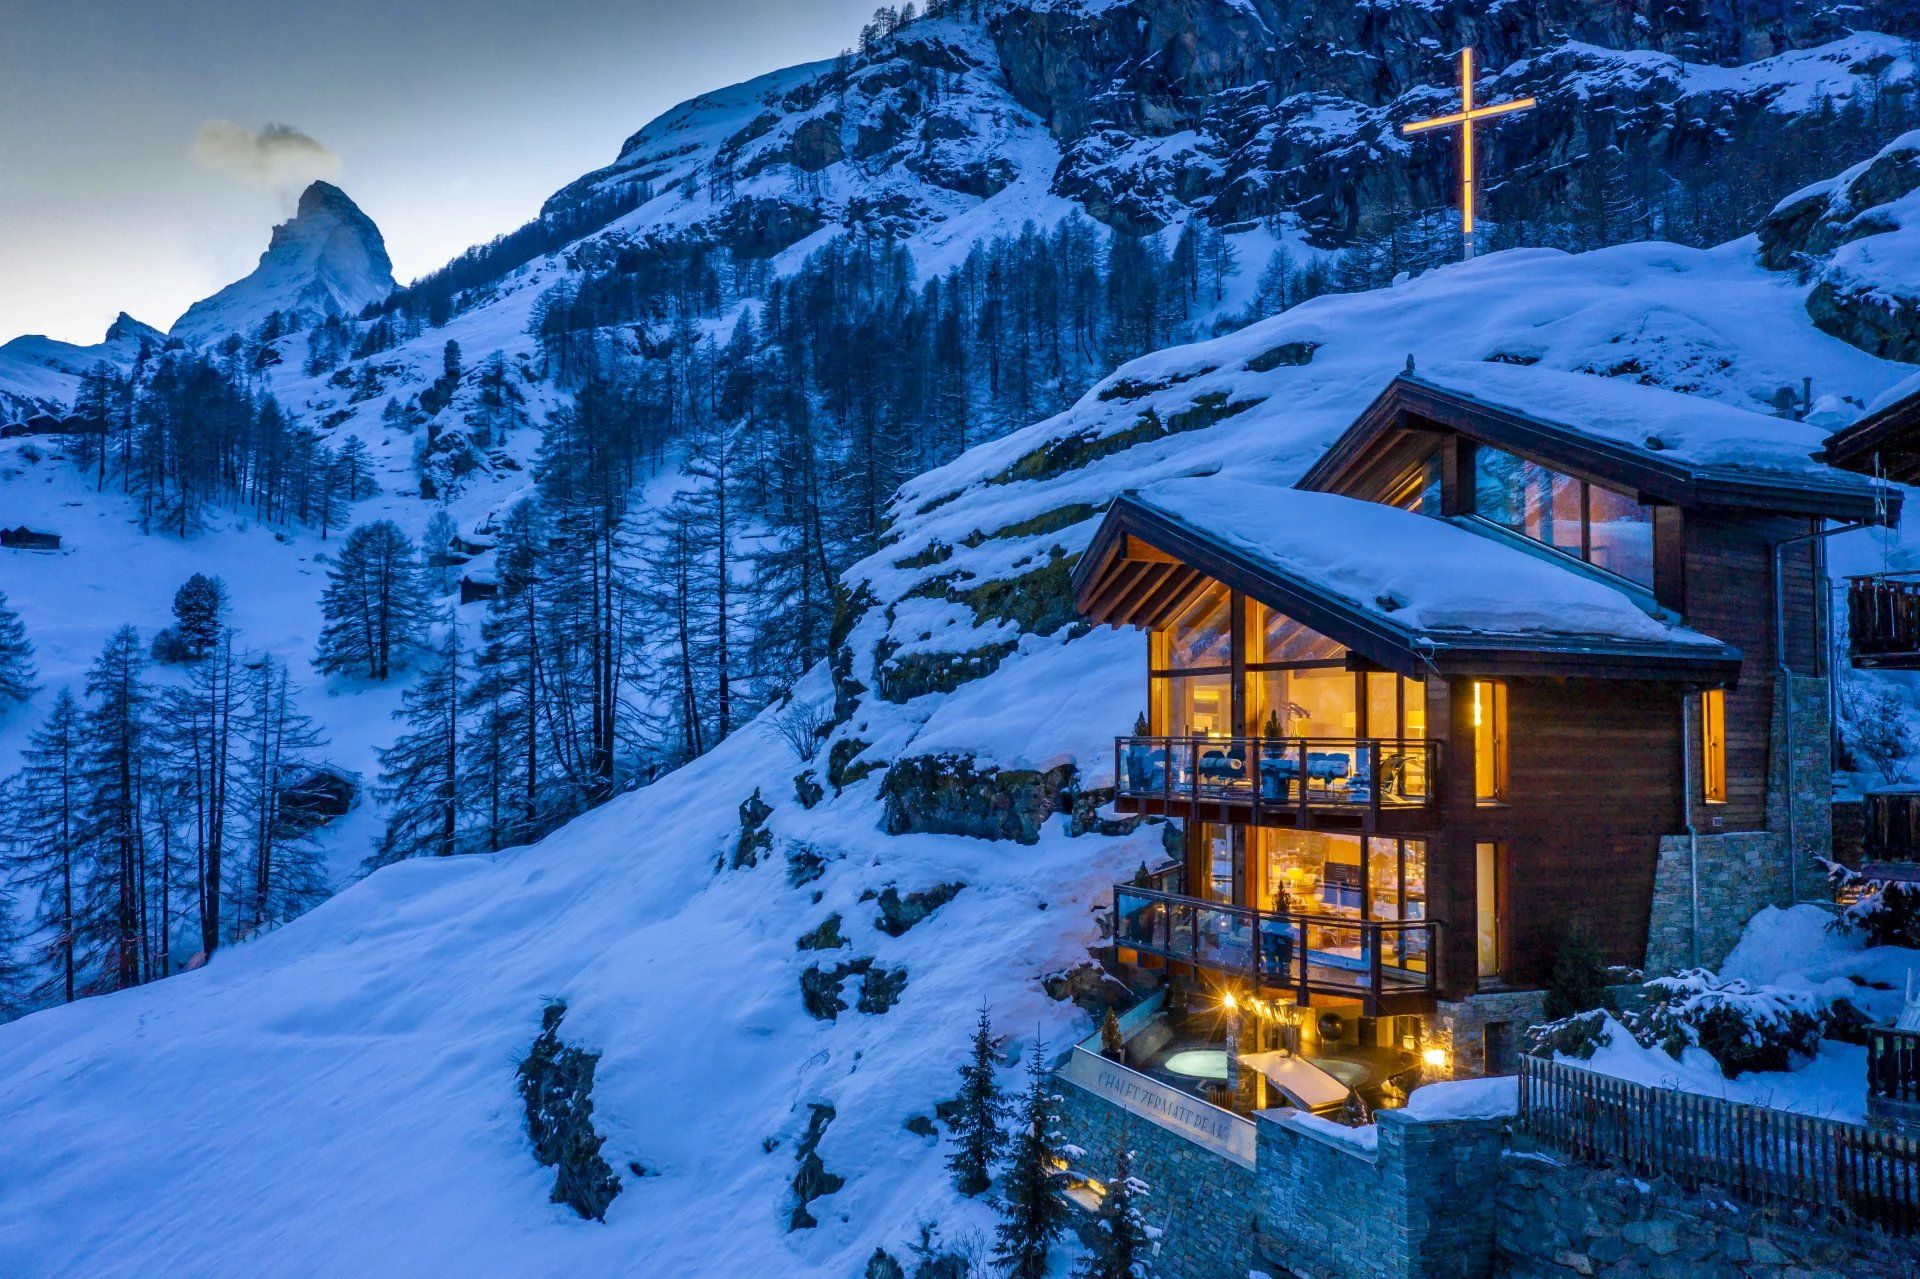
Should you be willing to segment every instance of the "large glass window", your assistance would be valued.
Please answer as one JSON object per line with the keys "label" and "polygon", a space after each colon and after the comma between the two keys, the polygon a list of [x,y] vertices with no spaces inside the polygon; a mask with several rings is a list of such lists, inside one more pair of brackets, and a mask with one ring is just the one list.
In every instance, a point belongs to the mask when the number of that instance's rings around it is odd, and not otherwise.
{"label": "large glass window", "polygon": [[1654,582],[1654,541],[1652,511],[1626,495],[1595,485],[1587,485],[1587,509],[1589,536],[1589,560],[1598,566],[1627,579],[1649,586]]}
{"label": "large glass window", "polygon": [[1172,668],[1226,667],[1231,661],[1230,593],[1224,588],[1216,585],[1205,591],[1178,616],[1169,631],[1170,649],[1166,665]]}
{"label": "large glass window", "polygon": [[1479,517],[1647,587],[1653,584],[1653,511],[1629,495],[1571,477],[1499,449],[1483,445],[1475,449],[1474,510]]}
{"label": "large glass window", "polygon": [[1234,735],[1231,720],[1231,675],[1226,673],[1155,677],[1155,683],[1162,687],[1163,716],[1158,720],[1162,734],[1172,736],[1226,737]]}
{"label": "large glass window", "polygon": [[1485,978],[1499,977],[1503,964],[1502,907],[1504,860],[1500,844],[1489,842],[1476,843],[1476,923],[1478,976]]}

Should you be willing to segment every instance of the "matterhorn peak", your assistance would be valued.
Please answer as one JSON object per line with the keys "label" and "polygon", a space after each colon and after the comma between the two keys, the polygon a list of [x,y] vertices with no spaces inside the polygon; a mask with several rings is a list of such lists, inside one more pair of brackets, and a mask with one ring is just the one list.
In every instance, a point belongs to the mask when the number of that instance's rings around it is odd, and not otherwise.
{"label": "matterhorn peak", "polygon": [[352,316],[395,289],[391,263],[378,227],[339,186],[316,180],[302,192],[293,217],[274,228],[268,245],[253,273],[190,307],[169,334],[193,344],[207,344],[233,333],[250,334],[275,313],[293,313],[296,326],[310,324],[333,315]]}

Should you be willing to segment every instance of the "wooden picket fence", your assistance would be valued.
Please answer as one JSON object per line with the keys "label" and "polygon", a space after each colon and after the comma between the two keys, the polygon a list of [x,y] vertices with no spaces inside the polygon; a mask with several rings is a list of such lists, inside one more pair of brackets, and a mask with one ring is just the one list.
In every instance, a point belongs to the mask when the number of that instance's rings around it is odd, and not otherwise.
{"label": "wooden picket fence", "polygon": [[1670,1089],[1650,1087],[1560,1063],[1524,1057],[1519,1078],[1519,1129],[1537,1142],[1583,1162],[1620,1166],[1640,1176],[1667,1176],[1688,1187],[1712,1186],[1734,1197],[1764,1205],[1794,1204],[1842,1213],[1901,1234],[1920,1234],[1920,1142],[1869,1127]]}

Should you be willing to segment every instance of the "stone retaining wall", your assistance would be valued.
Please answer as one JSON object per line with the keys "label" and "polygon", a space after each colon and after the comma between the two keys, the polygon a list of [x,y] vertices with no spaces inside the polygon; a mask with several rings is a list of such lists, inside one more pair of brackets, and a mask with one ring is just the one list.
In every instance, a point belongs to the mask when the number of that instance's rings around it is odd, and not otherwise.
{"label": "stone retaining wall", "polygon": [[1068,1143],[1082,1149],[1072,1162],[1076,1171],[1098,1180],[1110,1176],[1123,1146],[1132,1153],[1133,1173],[1149,1186],[1144,1207],[1147,1223],[1163,1232],[1153,1270],[1158,1279],[1244,1279],[1252,1263],[1252,1242],[1255,1231],[1254,1172],[1149,1121],[1115,1106],[1066,1080],[1059,1080],[1062,1130]]}
{"label": "stone retaining wall", "polygon": [[1491,1279],[1494,1227],[1491,1173],[1500,1153],[1502,1120],[1418,1121],[1392,1110],[1376,1115],[1377,1145],[1371,1153],[1297,1123],[1262,1120],[1259,1125],[1256,1189],[1264,1259],[1293,1273],[1313,1279]]}
{"label": "stone retaining wall", "polygon": [[1289,1121],[1258,1120],[1256,1166],[1250,1170],[1061,1078],[1062,1129],[1067,1142],[1081,1149],[1073,1161],[1076,1172],[1098,1179],[1111,1173],[1122,1143],[1133,1153],[1133,1170],[1148,1186],[1146,1218],[1162,1235],[1154,1266],[1158,1279],[1244,1279],[1250,1268],[1317,1279],[1491,1279],[1494,1230],[1493,1183],[1505,1122],[1497,1120],[1419,1121],[1393,1110],[1378,1113],[1378,1144],[1373,1150]]}
{"label": "stone retaining wall", "polygon": [[1707,1193],[1691,1192],[1664,1178],[1648,1182],[1609,1170],[1580,1166],[1517,1141],[1499,1160],[1495,1270],[1500,1279],[1909,1279],[1920,1274],[1920,1244],[1863,1227],[1847,1229],[1799,1212],[1756,1208]]}

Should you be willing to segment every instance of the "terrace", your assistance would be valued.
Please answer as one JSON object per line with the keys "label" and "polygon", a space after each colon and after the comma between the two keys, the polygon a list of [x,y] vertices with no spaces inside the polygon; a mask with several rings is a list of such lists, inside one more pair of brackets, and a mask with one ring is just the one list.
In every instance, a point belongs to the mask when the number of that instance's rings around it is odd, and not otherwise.
{"label": "terrace", "polygon": [[1905,572],[1857,576],[1848,578],[1848,629],[1852,664],[1857,668],[1920,669],[1920,573]]}
{"label": "terrace", "polygon": [[1431,828],[1439,743],[1410,738],[1324,738],[1128,736],[1115,739],[1116,805],[1123,811],[1296,827],[1323,825],[1366,831],[1411,831]]}
{"label": "terrace", "polygon": [[1433,1011],[1437,994],[1437,922],[1423,919],[1365,919],[1345,915],[1274,911],[1203,900],[1155,886],[1115,885],[1113,935],[1115,946],[1136,957],[1247,981],[1254,991],[1277,992],[1306,1007],[1316,996],[1355,1000],[1367,1016],[1418,1014]]}

